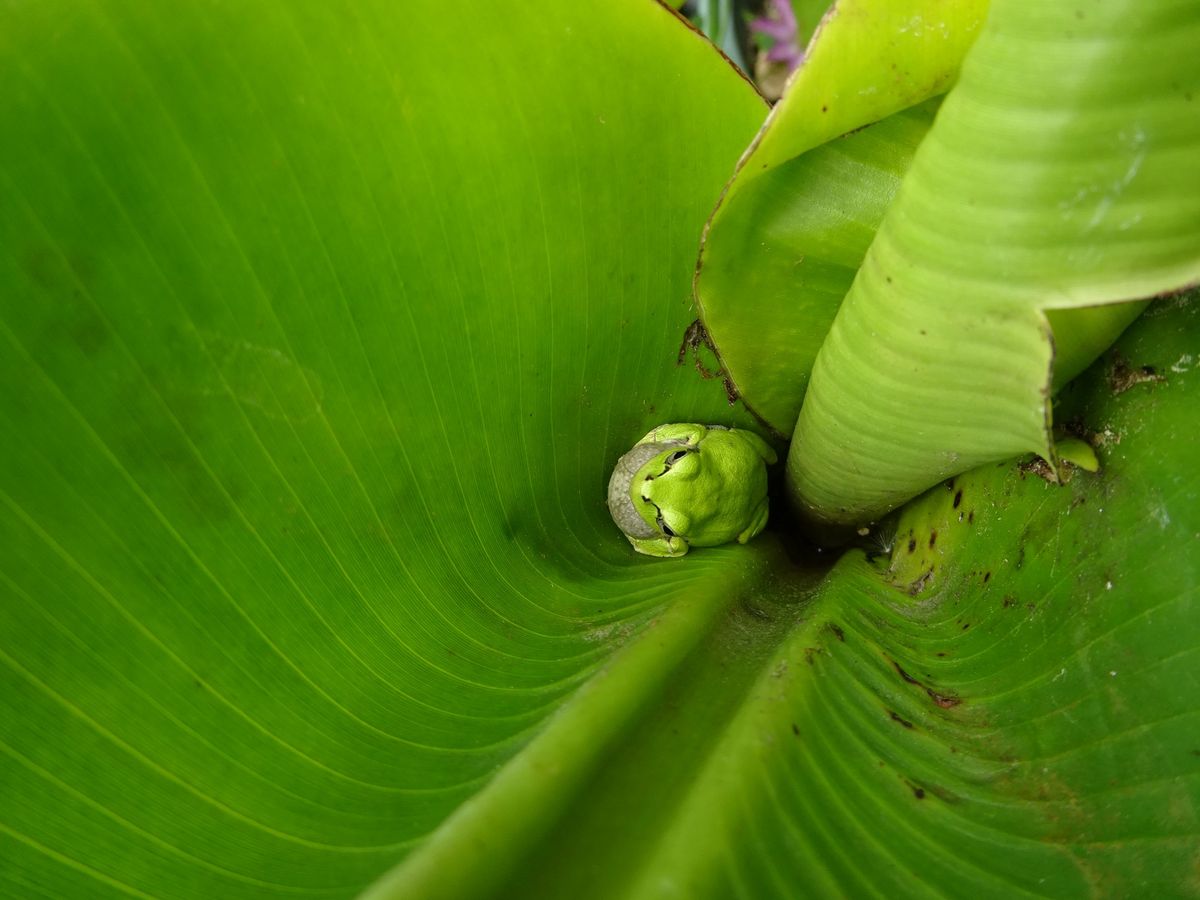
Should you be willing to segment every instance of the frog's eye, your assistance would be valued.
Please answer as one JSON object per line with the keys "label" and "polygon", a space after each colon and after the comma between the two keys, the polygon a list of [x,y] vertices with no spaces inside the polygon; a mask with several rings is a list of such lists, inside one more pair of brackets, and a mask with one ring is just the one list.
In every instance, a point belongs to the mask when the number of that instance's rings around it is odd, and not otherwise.
{"label": "frog's eye", "polygon": [[658,518],[658,524],[664,534],[670,537],[675,537],[676,534],[660,515]]}
{"label": "frog's eye", "polygon": [[665,459],[665,464],[668,469],[675,463],[686,456],[687,456],[689,451],[685,450],[681,450],[673,453]]}

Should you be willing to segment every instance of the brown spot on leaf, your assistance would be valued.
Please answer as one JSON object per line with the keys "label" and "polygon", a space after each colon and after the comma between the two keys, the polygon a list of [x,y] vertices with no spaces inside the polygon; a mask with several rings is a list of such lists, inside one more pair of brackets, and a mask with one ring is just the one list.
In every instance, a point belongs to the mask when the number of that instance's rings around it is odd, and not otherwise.
{"label": "brown spot on leaf", "polygon": [[888,710],[891,719],[897,722],[907,729],[913,729],[914,727],[913,723],[901,717],[895,712],[891,710]]}
{"label": "brown spot on leaf", "polygon": [[1141,383],[1154,383],[1167,381],[1153,366],[1131,366],[1120,353],[1114,353],[1112,365],[1108,374],[1108,381],[1113,394],[1118,395]]}
{"label": "brown spot on leaf", "polygon": [[948,709],[958,705],[963,701],[959,697],[952,695],[939,693],[929,688],[926,688],[927,693],[936,705],[943,709]]}
{"label": "brown spot on leaf", "polygon": [[906,587],[906,592],[911,596],[916,596],[924,590],[932,579],[934,573],[934,569],[931,565],[931,567]]}
{"label": "brown spot on leaf", "polygon": [[1046,461],[1040,457],[1036,457],[1031,460],[1020,464],[1019,469],[1022,477],[1027,473],[1034,474],[1051,484],[1059,484],[1060,482],[1057,476]]}
{"label": "brown spot on leaf", "polygon": [[[696,319],[686,329],[677,354],[677,365],[682,365],[689,350],[692,352],[694,365],[699,374],[706,380],[719,377],[722,382],[729,404],[733,405],[740,399],[740,395],[730,376],[723,365],[716,347],[700,319]],[[701,347],[709,350],[717,359],[718,367],[715,371],[708,369],[701,357]]]}
{"label": "brown spot on leaf", "polygon": [[920,685],[919,681],[907,673],[894,659],[891,663],[898,673],[905,682],[913,684]]}

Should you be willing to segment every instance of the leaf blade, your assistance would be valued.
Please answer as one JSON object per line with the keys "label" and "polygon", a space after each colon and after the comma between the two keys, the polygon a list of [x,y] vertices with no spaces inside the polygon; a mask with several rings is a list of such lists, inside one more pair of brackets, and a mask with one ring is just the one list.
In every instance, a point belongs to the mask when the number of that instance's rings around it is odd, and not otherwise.
{"label": "leaf blade", "polygon": [[[1168,3],[1103,11],[1076,21],[1073,11],[1000,3],[915,161],[814,366],[806,411],[802,410],[788,463],[793,494],[813,518],[837,525],[876,518],[930,485],[968,467],[1035,451],[1054,464],[1049,403],[1054,348],[1044,312],[1134,300],[1180,287],[1200,276],[1195,230],[1200,220],[1200,192],[1188,180],[1191,156],[1200,139],[1185,85],[1200,84],[1195,57],[1183,48],[1200,25],[1191,6]],[[1051,94],[1042,87],[1061,66],[1073,72],[1061,91]],[[865,424],[865,439],[852,447],[853,421]],[[1128,319],[1118,313],[1110,322],[1114,337]],[[1077,350],[1069,351],[1074,368],[1082,364]],[[1071,333],[1052,336],[1064,348]]]}

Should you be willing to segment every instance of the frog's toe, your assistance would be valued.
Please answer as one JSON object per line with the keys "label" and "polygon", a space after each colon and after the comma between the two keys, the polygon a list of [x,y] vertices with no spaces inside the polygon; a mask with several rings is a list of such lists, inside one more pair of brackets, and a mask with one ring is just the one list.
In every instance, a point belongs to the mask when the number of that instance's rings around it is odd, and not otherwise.
{"label": "frog's toe", "polygon": [[764,529],[768,519],[769,513],[768,499],[764,498],[752,515],[750,525],[743,531],[737,537],[738,542],[744,544],[756,536]]}
{"label": "frog's toe", "polygon": [[678,537],[637,538],[627,536],[631,544],[637,552],[647,555],[662,558],[676,558],[685,555],[689,549],[688,542]]}

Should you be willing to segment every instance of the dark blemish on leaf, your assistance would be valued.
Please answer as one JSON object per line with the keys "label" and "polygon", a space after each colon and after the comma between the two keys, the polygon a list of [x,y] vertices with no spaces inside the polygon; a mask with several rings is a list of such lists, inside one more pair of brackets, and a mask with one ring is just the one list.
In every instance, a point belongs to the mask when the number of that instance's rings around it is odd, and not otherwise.
{"label": "dark blemish on leaf", "polygon": [[988,571],[984,573],[983,582],[986,583],[990,580],[992,572]]}
{"label": "dark blemish on leaf", "polygon": [[794,735],[798,737],[800,734],[800,730],[797,724],[791,723],[791,728]]}
{"label": "dark blemish on leaf", "polygon": [[1036,457],[1031,460],[1020,464],[1018,468],[1022,478],[1028,473],[1034,474],[1046,481],[1048,483],[1056,485],[1060,483],[1059,479],[1046,461],[1040,457]]}
{"label": "dark blemish on leaf", "polygon": [[940,658],[944,658],[946,656],[946,652],[944,651],[940,651],[936,653],[936,656]]}
{"label": "dark blemish on leaf", "polygon": [[894,283],[893,282],[893,280],[891,276],[885,275],[885,279],[888,284]]}
{"label": "dark blemish on leaf", "polygon": [[823,105],[821,109],[822,113],[824,113],[828,111],[828,107],[827,105]]}
{"label": "dark blemish on leaf", "polygon": [[1014,568],[1019,570],[1023,567],[1025,559],[1025,548],[1022,544],[1018,551],[1017,558],[1014,564]]}
{"label": "dark blemish on leaf", "polygon": [[722,369],[722,380],[726,395],[729,405],[735,405],[739,398],[739,395],[733,383],[731,378],[726,375]]}
{"label": "dark blemish on leaf", "polygon": [[938,534],[936,530],[932,530],[929,538],[928,545],[931,550],[935,546]]}
{"label": "dark blemish on leaf", "polygon": [[968,514],[967,520],[969,524],[973,524],[974,518],[974,512],[972,509]]}
{"label": "dark blemish on leaf", "polygon": [[814,665],[814,655],[825,652],[823,647],[804,647],[805,661],[810,667]]}
{"label": "dark blemish on leaf", "polygon": [[908,545],[908,551],[910,554],[915,552],[916,548],[916,542],[915,538],[910,538]]}
{"label": "dark blemish on leaf", "polygon": [[762,609],[748,602],[743,604],[743,608],[748,614],[757,619],[765,621],[772,621],[772,616]]}
{"label": "dark blemish on leaf", "polygon": [[[731,406],[737,402],[740,396],[731,378],[724,367],[716,347],[707,332],[700,319],[696,319],[687,327],[677,354],[677,365],[682,365],[689,349],[692,351],[694,364],[701,377],[707,380],[718,377],[722,380],[728,401]],[[705,366],[701,358],[700,351],[702,347],[708,349],[717,359],[720,364],[715,372]]]}
{"label": "dark blemish on leaf", "polygon": [[895,712],[891,710],[888,710],[891,719],[897,722],[907,729],[914,729],[913,723],[901,717]]}
{"label": "dark blemish on leaf", "polygon": [[708,370],[704,365],[699,353],[700,347],[706,347],[716,354],[715,349],[700,319],[696,319],[687,326],[677,354],[677,365],[682,365],[689,350],[692,351],[694,363],[697,370],[703,378],[708,379],[716,377],[718,373]]}
{"label": "dark blemish on leaf", "polygon": [[[700,319],[695,319],[683,333],[683,342],[679,344],[679,352],[676,356],[676,365],[681,367],[690,349],[695,366],[702,379],[721,378],[721,384],[725,386],[725,395],[731,406],[738,401],[739,395],[736,387],[721,361],[721,354],[716,351],[716,346]],[[706,366],[700,355],[701,347],[706,348],[715,356],[719,365],[715,372]]]}
{"label": "dark blemish on leaf", "polygon": [[839,641],[845,642],[845,637],[843,629],[835,623],[829,623],[828,627]]}
{"label": "dark blemish on leaf", "polygon": [[1166,381],[1153,366],[1143,366],[1139,367],[1131,366],[1118,351],[1113,354],[1113,361],[1108,376],[1109,385],[1114,395],[1118,395],[1128,390],[1138,384],[1149,382],[1153,383]]}
{"label": "dark blemish on leaf", "polygon": [[926,588],[934,573],[934,568],[932,567],[907,586],[907,593],[911,596],[916,596]]}
{"label": "dark blemish on leaf", "polygon": [[[939,708],[947,709],[961,704],[961,699],[952,695],[940,693],[927,686],[906,672],[895,660],[891,660],[893,666],[905,682],[913,684],[923,689]],[[937,656],[945,656],[945,652],[940,652]]]}
{"label": "dark blemish on leaf", "polygon": [[956,509],[960,506],[962,499],[962,491],[960,488],[955,494],[953,502],[953,508]]}
{"label": "dark blemish on leaf", "polygon": [[1003,608],[1010,608],[1014,606],[1017,602],[1015,598],[1010,595],[1008,595],[1003,598],[1002,603]]}
{"label": "dark blemish on leaf", "polygon": [[925,799],[925,793],[924,789],[918,786],[912,786],[913,792],[915,797],[919,800]]}
{"label": "dark blemish on leaf", "polygon": [[958,705],[963,701],[960,698],[952,695],[938,693],[929,688],[926,688],[927,693],[937,706],[943,709],[948,709]]}
{"label": "dark blemish on leaf", "polygon": [[970,628],[970,623],[964,623],[962,627],[962,630],[966,630]]}

